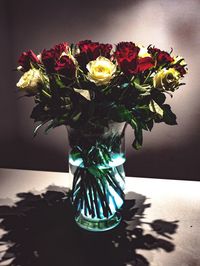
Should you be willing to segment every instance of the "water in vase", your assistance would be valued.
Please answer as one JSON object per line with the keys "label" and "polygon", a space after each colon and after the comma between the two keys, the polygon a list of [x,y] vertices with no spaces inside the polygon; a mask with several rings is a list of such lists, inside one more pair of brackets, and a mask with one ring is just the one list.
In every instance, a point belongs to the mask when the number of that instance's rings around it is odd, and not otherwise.
{"label": "water in vase", "polygon": [[[100,164],[85,165],[83,159],[80,157],[76,158],[72,158],[72,156],[69,156],[69,163],[70,171],[74,178],[73,182],[73,186],[72,203],[76,206],[77,214],[77,218],[76,220],[79,225],[84,228],[93,231],[102,231],[103,227],[107,227],[111,228],[113,222],[113,227],[116,226],[116,212],[120,209],[123,204],[124,196],[123,192],[124,188],[124,180],[125,176],[124,169],[123,165],[125,161],[125,157],[123,153],[110,153],[110,160]],[[107,224],[105,226],[105,221]]]}

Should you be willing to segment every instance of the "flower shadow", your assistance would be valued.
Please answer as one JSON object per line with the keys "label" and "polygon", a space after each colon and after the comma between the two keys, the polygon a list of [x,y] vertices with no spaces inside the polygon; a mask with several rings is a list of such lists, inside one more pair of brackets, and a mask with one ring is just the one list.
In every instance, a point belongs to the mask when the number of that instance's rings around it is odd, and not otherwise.
{"label": "flower shadow", "polygon": [[111,231],[100,233],[87,232],[78,227],[74,221],[73,217],[74,213],[69,198],[66,196],[68,192],[61,188],[52,186],[47,188],[46,192],[41,194],[31,193],[18,193],[19,200],[12,206],[0,206],[0,215],[1,221],[0,228],[5,231],[0,242],[0,248],[1,261],[12,266],[69,266],[109,266],[138,265],[145,266],[150,265],[147,258],[137,252],[140,250],[145,250],[162,249],[167,252],[174,251],[174,246],[171,235],[175,233],[178,226],[177,221],[171,222],[164,221],[159,219],[148,224],[153,234],[146,233],[142,226],[143,222],[141,220],[144,216],[144,210],[151,206],[145,203],[146,197],[142,195],[130,192],[126,196],[127,198],[122,212],[123,220],[119,226]]}

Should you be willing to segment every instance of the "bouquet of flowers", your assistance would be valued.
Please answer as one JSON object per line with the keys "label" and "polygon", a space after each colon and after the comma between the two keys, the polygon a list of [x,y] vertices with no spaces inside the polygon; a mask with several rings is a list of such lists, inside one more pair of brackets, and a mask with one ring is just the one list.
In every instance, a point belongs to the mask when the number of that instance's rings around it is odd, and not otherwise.
{"label": "bouquet of flowers", "polygon": [[132,42],[120,42],[113,47],[111,44],[106,44],[85,40],[75,44],[61,43],[56,45],[49,50],[44,49],[41,53],[37,55],[31,50],[22,53],[19,59],[19,65],[17,69],[23,73],[17,85],[20,91],[24,92],[27,97],[34,97],[35,103],[31,116],[35,122],[39,123],[35,129],[35,134],[42,125],[46,124],[45,132],[52,128],[62,125],[67,125],[72,128],[77,128],[91,130],[97,130],[108,125],[111,121],[128,123],[134,130],[134,136],[133,147],[138,150],[142,145],[142,130],[151,131],[155,123],[163,122],[170,125],[176,125],[176,117],[169,105],[165,103],[166,98],[166,94],[172,96],[173,92],[183,85],[181,81],[187,70],[185,61],[182,57],[172,55],[172,51],[169,52],[163,51],[151,45],[146,48],[142,46],[138,46]]}
{"label": "bouquet of flowers", "polygon": [[152,46],[145,47],[136,45],[132,42],[121,42],[114,46],[87,40],[74,44],[61,43],[48,50],[43,50],[38,56],[31,50],[20,55],[18,68],[23,74],[16,86],[29,97],[34,97],[35,103],[31,116],[38,124],[34,131],[35,135],[39,128],[46,124],[45,132],[60,125],[66,125],[68,130],[69,142],[71,149],[69,156],[69,169],[73,176],[71,199],[76,211],[76,222],[85,229],[95,231],[104,231],[115,227],[121,220],[119,212],[124,200],[124,189],[125,175],[123,165],[125,158],[122,146],[125,127],[128,123],[134,129],[133,148],[138,149],[142,146],[143,138],[143,130],[151,131],[155,123],[165,122],[170,125],[176,125],[176,117],[169,105],[165,103],[167,94],[172,96],[173,92],[184,84],[180,81],[186,73],[186,63],[182,57],[172,55],[172,51],[168,53]]}

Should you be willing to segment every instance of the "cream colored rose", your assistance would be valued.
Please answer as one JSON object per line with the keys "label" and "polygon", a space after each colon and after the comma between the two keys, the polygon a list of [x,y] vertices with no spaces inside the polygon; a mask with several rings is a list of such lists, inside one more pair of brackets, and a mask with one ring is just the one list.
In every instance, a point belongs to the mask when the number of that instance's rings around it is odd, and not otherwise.
{"label": "cream colored rose", "polygon": [[141,46],[139,45],[140,50],[138,54],[139,59],[140,58],[151,57],[151,56],[148,52],[147,48],[143,46]]}
{"label": "cream colored rose", "polygon": [[180,78],[180,73],[176,70],[174,68],[170,68],[168,69],[163,69],[158,72],[153,78],[153,84],[154,88],[161,89],[161,90],[163,89],[171,91],[175,91],[173,90],[178,86]]}
{"label": "cream colored rose", "polygon": [[29,71],[25,72],[16,85],[20,90],[23,90],[32,93],[36,93],[38,90],[38,86],[43,83],[42,81],[41,72],[37,69],[30,69]]}
{"label": "cream colored rose", "polygon": [[116,71],[116,65],[106,58],[101,56],[100,55],[97,59],[89,62],[86,67],[87,67],[88,72],[87,79],[94,83],[98,86],[103,85],[107,85],[111,80],[113,78]]}

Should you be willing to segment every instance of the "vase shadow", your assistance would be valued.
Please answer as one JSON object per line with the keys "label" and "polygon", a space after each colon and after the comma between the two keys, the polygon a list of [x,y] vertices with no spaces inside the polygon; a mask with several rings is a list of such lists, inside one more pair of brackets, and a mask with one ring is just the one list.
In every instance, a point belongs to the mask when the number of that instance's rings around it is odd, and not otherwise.
{"label": "vase shadow", "polygon": [[12,206],[5,205],[0,207],[0,216],[1,222],[0,226],[5,232],[0,241],[1,248],[2,252],[0,251],[1,260],[13,266],[85,266],[115,266],[132,265],[137,265],[146,266],[150,265],[149,260],[137,252],[141,249],[145,250],[162,249],[167,252],[173,251],[175,247],[171,240],[171,235],[176,233],[177,226],[177,221],[169,222],[159,219],[148,224],[154,234],[146,233],[142,226],[141,220],[144,216],[144,210],[151,206],[145,203],[146,197],[132,192],[127,194],[125,204],[122,213],[123,220],[118,227],[107,232],[99,233],[88,232],[83,230],[77,226],[73,219],[74,213],[66,191],[62,188],[51,186],[43,194],[29,193],[20,193],[16,196],[20,199]]}

